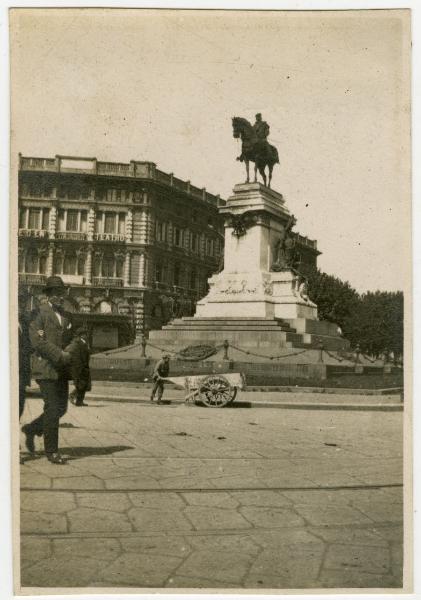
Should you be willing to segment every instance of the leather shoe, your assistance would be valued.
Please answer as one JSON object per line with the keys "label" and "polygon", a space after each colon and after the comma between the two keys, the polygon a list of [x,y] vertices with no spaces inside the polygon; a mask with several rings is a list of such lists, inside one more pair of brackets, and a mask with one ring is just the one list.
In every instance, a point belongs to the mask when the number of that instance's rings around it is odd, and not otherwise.
{"label": "leather shoe", "polygon": [[62,465],[67,464],[67,461],[58,453],[51,453],[53,454],[48,454],[46,455],[49,462]]}
{"label": "leather shoe", "polygon": [[80,406],[86,406],[84,407],[88,406],[88,404],[84,402],[80,403],[75,403],[75,406],[79,407]]}
{"label": "leather shoe", "polygon": [[29,431],[28,430],[28,426],[24,425],[21,429],[25,436],[25,444],[27,449],[30,454],[34,454],[35,452],[35,445],[34,440],[35,434]]}

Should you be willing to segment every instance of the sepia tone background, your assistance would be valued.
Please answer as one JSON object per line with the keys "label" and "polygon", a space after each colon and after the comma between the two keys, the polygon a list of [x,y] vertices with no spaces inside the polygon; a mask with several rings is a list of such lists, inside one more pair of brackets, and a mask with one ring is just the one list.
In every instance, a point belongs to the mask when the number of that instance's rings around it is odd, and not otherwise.
{"label": "sepia tone background", "polygon": [[159,168],[207,188],[211,192],[228,198],[234,185],[244,179],[244,165],[234,161],[240,150],[232,136],[231,117],[240,115],[253,121],[255,112],[262,112],[272,129],[268,140],[279,149],[280,163],[274,170],[273,188],[283,194],[291,211],[297,216],[301,233],[319,241],[321,270],[349,281],[358,291],[402,289],[410,271],[405,256],[409,246],[409,42],[409,11],[318,12],[186,11],[113,10],[112,18],[107,10],[53,10],[14,10],[11,29],[13,89],[12,104],[12,155],[52,157],[56,154],[96,157],[104,161],[150,160],[156,162]]}
{"label": "sepia tone background", "polygon": [[317,239],[323,255],[318,263],[323,270],[347,280],[361,292],[378,288],[383,290],[408,289],[410,236],[409,121],[409,24],[404,12],[386,16],[375,13],[338,15],[331,13],[305,15],[278,13],[211,14],[114,11],[111,19],[108,11],[17,11],[12,14],[12,164],[20,151],[29,156],[82,155],[109,161],[154,160],[159,167],[205,186],[212,192],[227,196],[235,183],[244,179],[243,166],[233,160],[239,152],[231,130],[231,116],[240,115],[252,120],[258,110],[271,125],[270,141],[279,148],[280,166],[276,169],[272,187],[283,193],[304,234]]}

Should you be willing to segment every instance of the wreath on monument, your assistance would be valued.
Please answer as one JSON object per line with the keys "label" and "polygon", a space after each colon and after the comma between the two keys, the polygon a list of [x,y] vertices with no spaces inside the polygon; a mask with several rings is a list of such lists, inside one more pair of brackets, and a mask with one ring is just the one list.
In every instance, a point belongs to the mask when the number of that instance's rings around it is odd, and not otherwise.
{"label": "wreath on monument", "polygon": [[182,360],[191,361],[199,361],[204,360],[209,357],[213,355],[217,352],[217,348],[212,345],[198,345],[194,346],[189,346],[185,348],[178,353],[178,357]]}

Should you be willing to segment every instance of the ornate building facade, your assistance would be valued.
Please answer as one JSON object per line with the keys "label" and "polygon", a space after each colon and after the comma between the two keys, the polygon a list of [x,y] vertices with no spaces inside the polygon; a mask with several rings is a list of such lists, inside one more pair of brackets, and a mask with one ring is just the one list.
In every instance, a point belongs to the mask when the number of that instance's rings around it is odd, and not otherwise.
{"label": "ornate building facade", "polygon": [[[66,300],[68,311],[85,314],[108,315],[106,331],[99,332],[98,318],[92,319],[97,325],[97,336],[111,336],[109,315],[125,315],[137,334],[146,330],[158,328],[173,317],[193,314],[196,300],[206,293],[208,277],[217,270],[223,250],[223,225],[216,208],[225,202],[220,198],[160,170],[152,162],[106,163],[96,159],[58,156],[53,159],[20,157],[19,180],[19,230],[18,261],[19,283],[28,287],[35,303],[42,300],[42,289],[47,276],[59,274],[70,289]],[[114,333],[114,346],[119,343]]]}
{"label": "ornate building facade", "polygon": [[[42,300],[42,291],[46,278],[51,275],[59,275],[68,286],[67,308],[90,326],[93,348],[109,348],[125,344],[142,332],[159,328],[174,317],[194,315],[196,301],[207,293],[207,279],[219,269],[223,252],[223,220],[218,213],[218,207],[226,203],[221,198],[161,170],[153,162],[108,163],[92,158],[57,156],[53,158],[20,157],[19,174],[19,227],[18,262],[19,284],[28,288],[34,306]],[[298,235],[297,240],[302,261],[315,264],[318,254],[316,242]],[[120,336],[123,322],[132,334]]]}

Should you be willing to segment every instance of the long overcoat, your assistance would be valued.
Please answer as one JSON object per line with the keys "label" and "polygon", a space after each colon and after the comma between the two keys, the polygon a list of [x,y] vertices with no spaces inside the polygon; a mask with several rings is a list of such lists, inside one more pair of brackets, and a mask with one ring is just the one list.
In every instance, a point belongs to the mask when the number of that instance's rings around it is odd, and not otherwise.
{"label": "long overcoat", "polygon": [[[63,363],[63,350],[70,340],[72,335],[72,324],[68,315],[64,314],[61,315],[61,323],[52,307],[48,303],[41,305],[37,313],[30,323],[29,328],[29,335],[32,347],[34,351],[32,363],[32,378],[39,380],[56,380],[66,377],[66,369]],[[44,335],[39,335],[41,330]]]}
{"label": "long overcoat", "polygon": [[71,377],[76,388],[79,390],[89,391],[91,388],[91,378],[89,365],[90,357],[90,349],[88,344],[83,342],[79,337],[75,336],[70,344],[66,347],[65,351],[70,353],[71,357],[70,369]]}

